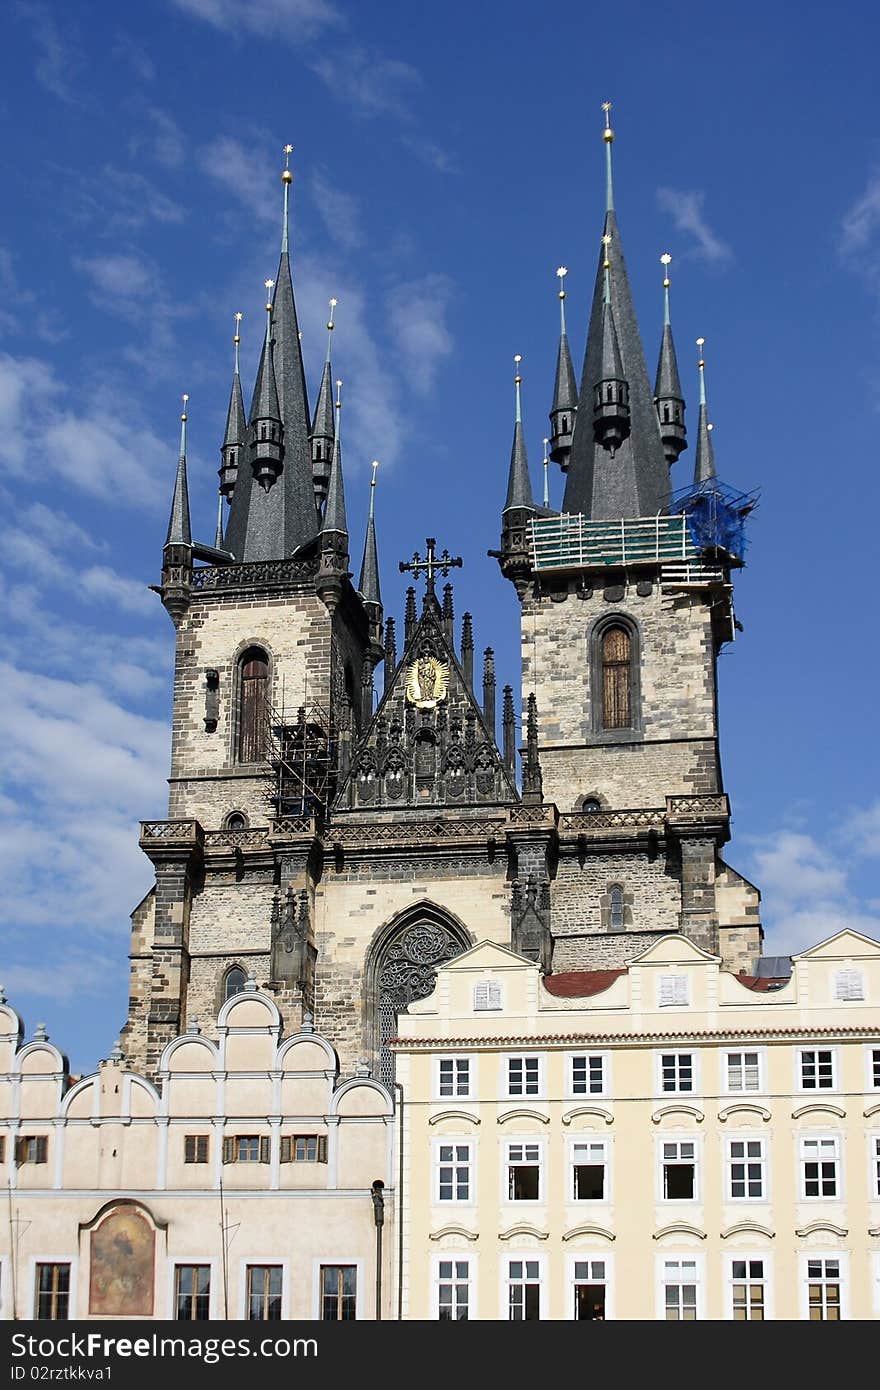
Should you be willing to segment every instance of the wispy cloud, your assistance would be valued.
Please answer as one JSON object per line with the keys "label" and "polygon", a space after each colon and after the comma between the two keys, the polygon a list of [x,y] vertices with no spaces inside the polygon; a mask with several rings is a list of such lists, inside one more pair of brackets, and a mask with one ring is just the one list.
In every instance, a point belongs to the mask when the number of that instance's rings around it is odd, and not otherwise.
{"label": "wispy cloud", "polygon": [[874,238],[880,231],[880,167],[870,175],[863,194],[852,204],[842,219],[842,234],[841,252],[847,254],[866,249]]}
{"label": "wispy cloud", "polygon": [[95,235],[115,240],[122,233],[131,233],[153,222],[164,224],[182,223],[187,215],[186,209],[139,170],[124,169],[108,164],[97,174],[78,175],[75,171],[64,173],[68,194],[63,209],[77,224],[88,225]]}
{"label": "wispy cloud", "polygon": [[184,135],[179,125],[168,112],[156,106],[146,106],[145,114],[152,127],[149,133],[133,137],[132,148],[135,153],[144,145],[153,159],[162,166],[169,169],[180,169],[185,162],[187,149]]}
{"label": "wispy cloud", "polygon": [[280,224],[280,199],[277,181],[280,169],[280,152],[274,166],[269,156],[270,145],[268,139],[261,135],[246,143],[238,137],[223,136],[198,151],[197,162],[203,172],[223,187],[252,214],[264,221],[276,221]]}
{"label": "wispy cloud", "polygon": [[317,170],[311,180],[312,199],[332,239],[344,250],[352,250],[361,243],[360,207],[357,198],[336,187],[326,170]]}
{"label": "wispy cloud", "polygon": [[715,233],[707,222],[704,212],[705,193],[695,190],[677,190],[662,186],[657,193],[658,205],[670,214],[677,229],[693,237],[695,243],[684,252],[714,264],[720,264],[731,259],[733,254],[730,246]]}
{"label": "wispy cloud", "polygon": [[152,82],[156,76],[156,69],[155,64],[144,47],[134,39],[132,35],[124,31],[120,31],[117,35],[113,50],[114,57],[128,63],[137,76],[143,81]]}
{"label": "wispy cloud", "polygon": [[37,0],[19,0],[15,11],[29,25],[40,55],[34,67],[34,75],[43,87],[61,100],[69,104],[79,104],[81,99],[74,86],[74,79],[82,64],[79,44],[71,32],[62,32],[48,6]]}
{"label": "wispy cloud", "polygon": [[421,73],[409,63],[372,54],[361,48],[356,47],[329,55],[322,55],[312,61],[312,68],[336,98],[344,101],[360,115],[369,117],[389,114],[406,118],[411,117],[411,97],[422,85]]}
{"label": "wispy cloud", "polygon": [[437,373],[443,362],[453,351],[454,343],[445,321],[454,284],[448,277],[438,274],[430,274],[419,279],[398,285],[390,296],[389,307],[390,326],[397,352],[403,363],[407,380],[421,396],[428,395],[433,389]]}
{"label": "wispy cloud", "polygon": [[190,16],[204,21],[218,29],[234,35],[252,34],[262,37],[280,37],[294,43],[306,42],[328,27],[339,24],[341,20],[340,11],[328,0],[170,0],[174,7]]}

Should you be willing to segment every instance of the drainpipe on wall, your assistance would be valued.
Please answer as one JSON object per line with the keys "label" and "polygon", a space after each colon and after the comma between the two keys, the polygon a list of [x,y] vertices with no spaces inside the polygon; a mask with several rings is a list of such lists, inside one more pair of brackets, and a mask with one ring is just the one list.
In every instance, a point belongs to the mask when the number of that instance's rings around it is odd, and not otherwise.
{"label": "drainpipe on wall", "polygon": [[374,1223],[376,1228],[376,1309],[375,1316],[376,1320],[381,1320],[382,1316],[382,1231],[384,1223],[384,1184],[382,1180],[375,1180],[371,1187],[371,1196],[373,1204]]}

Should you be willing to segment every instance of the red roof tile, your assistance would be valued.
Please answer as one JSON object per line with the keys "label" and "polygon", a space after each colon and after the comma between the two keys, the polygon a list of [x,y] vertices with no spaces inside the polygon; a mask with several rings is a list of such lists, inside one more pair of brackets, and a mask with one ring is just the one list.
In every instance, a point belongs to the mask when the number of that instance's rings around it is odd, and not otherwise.
{"label": "red roof tile", "polygon": [[552,995],[559,997],[587,997],[605,991],[620,976],[626,973],[625,969],[598,970],[566,972],[545,976],[542,981],[545,989]]}

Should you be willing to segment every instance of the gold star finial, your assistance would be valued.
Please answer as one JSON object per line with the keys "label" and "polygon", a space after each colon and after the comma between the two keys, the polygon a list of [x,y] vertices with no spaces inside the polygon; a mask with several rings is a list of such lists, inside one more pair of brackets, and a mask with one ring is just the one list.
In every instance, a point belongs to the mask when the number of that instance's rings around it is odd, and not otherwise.
{"label": "gold star finial", "polygon": [[182,403],[183,407],[180,418],[184,423],[187,419],[187,403],[189,399],[189,395],[187,393],[183,393],[182,398]]}
{"label": "gold star finial", "polygon": [[336,379],[337,396],[335,404],[337,410],[341,410],[342,405],[341,396],[342,385],[343,383],[341,378]]}
{"label": "gold star finial", "polygon": [[567,266],[562,265],[557,268],[556,273],[557,277],[559,278],[560,286],[558,293],[559,300],[564,300],[566,296],[565,285],[565,278],[568,272]]}
{"label": "gold star finial", "polygon": [[376,485],[376,473],[379,466],[379,461],[374,459],[371,464],[372,476],[370,485],[373,489]]}
{"label": "gold star finial", "polygon": [[517,353],[514,357],[515,367],[516,367],[515,384],[519,384],[521,381],[521,377],[519,369],[519,365],[522,360],[522,355]]}
{"label": "gold star finial", "polygon": [[329,301],[329,307],[330,311],[327,326],[328,331],[332,332],[334,325],[334,312],[338,302],[336,298],[331,298]]}
{"label": "gold star finial", "polygon": [[285,163],[285,167],[281,175],[282,182],[286,184],[292,183],[293,175],[289,167],[290,156],[293,151],[293,147],[290,143],[284,146]]}
{"label": "gold star finial", "polygon": [[610,120],[610,111],[613,104],[609,101],[602,102],[602,107],[605,117],[605,127],[603,133],[603,140],[607,143],[611,143],[614,139],[614,133],[611,127]]}
{"label": "gold star finial", "polygon": [[610,247],[612,240],[611,234],[605,233],[601,239],[602,244],[604,248],[604,253],[603,270],[610,270]]}
{"label": "gold star finial", "polygon": [[669,289],[671,282],[669,276],[668,268],[672,260],[671,253],[665,252],[660,256],[660,261],[664,268],[665,274],[663,282],[664,288]]}
{"label": "gold star finial", "polygon": [[233,341],[236,345],[240,343],[240,325],[243,315],[241,312],[236,312],[234,316],[235,324],[235,333]]}

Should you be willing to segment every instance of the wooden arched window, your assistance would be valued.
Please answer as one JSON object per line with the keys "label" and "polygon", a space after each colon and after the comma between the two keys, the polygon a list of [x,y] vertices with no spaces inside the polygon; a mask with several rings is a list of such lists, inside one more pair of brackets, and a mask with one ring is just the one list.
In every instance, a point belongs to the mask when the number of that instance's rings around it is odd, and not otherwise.
{"label": "wooden arched window", "polygon": [[268,712],[268,689],[269,665],[266,653],[257,648],[251,648],[244,653],[239,664],[239,705],[238,760],[244,763],[257,763],[264,759],[265,753]]}
{"label": "wooden arched window", "polygon": [[234,966],[227,973],[224,984],[224,1000],[228,1000],[236,994],[244,990],[246,982],[246,976],[244,970],[238,966]]}
{"label": "wooden arched window", "polygon": [[632,727],[631,694],[632,690],[631,667],[632,654],[630,633],[622,626],[613,626],[606,629],[601,638],[602,690],[602,724],[605,729],[622,729]]}

